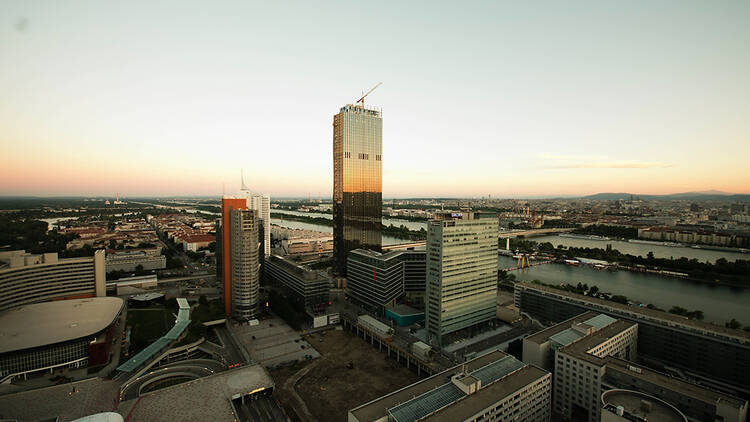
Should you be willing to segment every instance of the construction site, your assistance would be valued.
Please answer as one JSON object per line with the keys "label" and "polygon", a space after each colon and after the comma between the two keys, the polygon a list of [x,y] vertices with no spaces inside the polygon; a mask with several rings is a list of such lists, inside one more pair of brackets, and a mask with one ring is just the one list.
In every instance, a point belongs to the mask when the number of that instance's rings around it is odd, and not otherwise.
{"label": "construction site", "polygon": [[300,421],[346,421],[348,410],[417,381],[422,377],[384,353],[375,352],[371,344],[349,331],[341,330],[328,330],[304,336],[306,340],[320,353],[321,357],[303,365],[274,370],[270,373],[277,386],[276,394],[286,409],[294,409]]}

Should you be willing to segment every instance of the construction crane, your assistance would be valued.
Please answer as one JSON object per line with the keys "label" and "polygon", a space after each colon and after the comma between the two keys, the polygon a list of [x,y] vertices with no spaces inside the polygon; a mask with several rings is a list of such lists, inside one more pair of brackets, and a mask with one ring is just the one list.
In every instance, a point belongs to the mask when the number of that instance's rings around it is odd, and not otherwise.
{"label": "construction crane", "polygon": [[382,82],[378,82],[377,84],[366,93],[362,95],[363,96],[354,103],[356,104],[360,104],[361,102],[361,105],[364,109],[364,99],[378,87],[382,84]]}

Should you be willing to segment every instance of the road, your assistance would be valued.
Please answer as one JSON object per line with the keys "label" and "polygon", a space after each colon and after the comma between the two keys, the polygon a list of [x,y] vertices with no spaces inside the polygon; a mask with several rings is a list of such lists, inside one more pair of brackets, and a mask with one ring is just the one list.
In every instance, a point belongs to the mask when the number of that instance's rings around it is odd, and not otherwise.
{"label": "road", "polygon": [[234,364],[243,364],[247,363],[244,357],[244,355],[239,348],[243,346],[237,344],[228,329],[224,325],[215,326],[215,331],[225,350],[227,358],[227,364],[230,366]]}
{"label": "road", "polygon": [[286,422],[287,420],[274,398],[270,396],[260,395],[250,399],[245,399],[245,404],[234,402],[239,415],[238,416],[241,422]]}
{"label": "road", "polygon": [[194,359],[182,361],[174,362],[146,373],[122,388],[121,397],[121,401],[130,400],[136,398],[140,395],[141,390],[153,382],[172,377],[186,377],[195,379],[208,376],[214,373],[223,371],[225,368],[220,362],[209,359]]}

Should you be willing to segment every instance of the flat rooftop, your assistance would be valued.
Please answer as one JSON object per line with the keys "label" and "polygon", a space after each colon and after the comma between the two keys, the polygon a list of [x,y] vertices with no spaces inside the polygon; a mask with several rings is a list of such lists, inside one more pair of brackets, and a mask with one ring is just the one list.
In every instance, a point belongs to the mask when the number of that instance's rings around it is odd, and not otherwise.
{"label": "flat rooftop", "polygon": [[233,396],[246,395],[252,392],[274,387],[274,382],[262,366],[256,364],[227,371],[162,389],[142,395],[137,399],[122,402],[118,408],[118,412],[123,415],[129,415],[129,420],[138,421],[235,421],[236,417],[232,409],[231,400]]}
{"label": "flat rooftop", "polygon": [[122,299],[114,297],[95,297],[97,298],[77,299],[47,302],[17,307],[0,313],[0,353],[6,353],[68,341],[95,335],[110,326],[121,312],[124,303]]}
{"label": "flat rooftop", "polygon": [[699,331],[701,334],[715,336],[719,334],[726,338],[730,338],[740,343],[746,344],[750,344],[750,333],[743,330],[736,330],[713,324],[697,320],[693,320],[663,311],[654,310],[643,307],[636,307],[565,291],[544,285],[520,282],[515,285],[524,289],[535,290],[568,298],[585,301],[603,307],[608,307],[621,312],[632,315],[631,317],[640,317],[647,321],[654,320],[664,325],[670,326],[679,325],[693,332]]}
{"label": "flat rooftop", "polygon": [[[667,390],[675,391],[699,401],[714,405],[718,402],[723,402],[730,405],[734,408],[738,408],[745,405],[747,401],[731,395],[704,387],[670,376],[624,360],[609,356],[605,358],[606,364],[605,374],[614,371],[621,372],[661,387]],[[633,371],[630,367],[637,368],[640,372]]]}
{"label": "flat rooftop", "polygon": [[391,312],[396,315],[401,316],[407,316],[424,314],[424,312],[404,304],[398,304],[391,307],[387,307],[386,310]]}
{"label": "flat rooftop", "polygon": [[[611,390],[604,393],[603,398],[606,410],[615,414],[617,406],[622,406],[626,415],[631,415],[643,419],[644,422],[648,420],[663,422],[687,422],[687,418],[682,413],[672,406],[655,397],[637,392],[625,390]],[[643,400],[649,402],[650,406],[647,411],[641,405]]]}
{"label": "flat rooftop", "polygon": [[525,340],[538,344],[546,343],[553,336],[571,327],[572,325],[583,322],[598,315],[598,312],[589,311],[554,325],[546,329],[537,332],[525,338]]}
{"label": "flat rooftop", "polygon": [[478,391],[460,401],[457,405],[447,407],[424,419],[424,421],[437,422],[450,422],[464,420],[489,407],[503,398],[546,376],[551,376],[548,372],[534,366],[525,366],[512,374],[503,378],[501,381],[494,383],[487,387],[483,387]]}
{"label": "flat rooftop", "polygon": [[51,420],[58,418],[60,422],[71,421],[101,412],[112,411],[120,392],[120,382],[96,377],[80,381],[31,390],[0,395],[0,410],[2,420],[34,421]]}
{"label": "flat rooftop", "polygon": [[605,342],[623,331],[637,325],[637,323],[623,320],[616,321],[593,333],[558,349],[559,351],[588,361],[601,366],[606,359],[588,353],[588,351]]}
{"label": "flat rooftop", "polygon": [[462,372],[461,364],[353,409],[349,413],[361,421],[370,421],[391,415],[395,421],[401,422],[425,419],[431,421],[449,421],[462,420],[485,408],[511,393],[545,376],[549,376],[548,372],[533,366],[528,366],[509,355],[498,351],[494,351],[469,361],[464,364],[467,375],[483,382],[480,390],[470,395],[464,393],[452,383],[451,377]]}

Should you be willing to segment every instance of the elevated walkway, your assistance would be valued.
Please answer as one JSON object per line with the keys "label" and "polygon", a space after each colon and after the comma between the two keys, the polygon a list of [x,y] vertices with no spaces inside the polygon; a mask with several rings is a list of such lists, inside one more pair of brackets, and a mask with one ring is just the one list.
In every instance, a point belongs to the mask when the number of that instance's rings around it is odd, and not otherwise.
{"label": "elevated walkway", "polygon": [[191,321],[189,318],[190,310],[190,306],[185,298],[178,298],[177,300],[179,307],[177,318],[174,327],[169,330],[166,334],[158,339],[124,363],[116,368],[118,371],[127,372],[132,372],[180,337],[184,331],[189,325]]}

